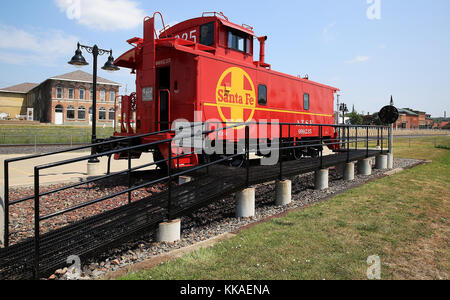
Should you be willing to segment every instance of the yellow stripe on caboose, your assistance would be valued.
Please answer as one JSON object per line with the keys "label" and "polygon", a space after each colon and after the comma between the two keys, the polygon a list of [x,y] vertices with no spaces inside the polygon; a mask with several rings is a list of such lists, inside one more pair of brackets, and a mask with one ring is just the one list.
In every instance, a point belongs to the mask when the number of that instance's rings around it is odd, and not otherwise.
{"label": "yellow stripe on caboose", "polygon": [[[270,109],[264,108],[260,108],[256,107],[255,110],[259,111],[274,112],[283,113],[287,113],[303,115],[319,116],[326,117],[333,117],[333,115],[327,114],[321,114],[302,112],[292,111],[286,110]],[[228,104],[221,104],[220,107],[227,107],[232,108],[237,107],[241,107],[240,105]],[[219,106],[215,103],[202,103],[203,105],[213,107],[217,107]]]}

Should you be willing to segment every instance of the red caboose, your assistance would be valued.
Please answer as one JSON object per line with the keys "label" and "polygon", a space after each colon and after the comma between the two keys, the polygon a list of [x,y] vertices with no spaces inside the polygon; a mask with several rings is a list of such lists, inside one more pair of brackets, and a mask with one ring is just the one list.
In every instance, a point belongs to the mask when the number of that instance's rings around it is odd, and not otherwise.
{"label": "red caboose", "polygon": [[[185,21],[163,30],[157,38],[154,23],[156,17],[144,19],[144,38],[134,38],[127,41],[134,47],[116,60],[115,65],[133,70],[136,75],[136,93],[130,96],[124,96],[122,100],[122,132],[116,136],[130,136],[162,131],[170,128],[173,121],[184,119],[190,122],[205,122],[213,120],[227,124],[255,121],[307,124],[334,124],[334,95],[339,89],[311,81],[306,78],[300,78],[273,71],[264,59],[266,37],[257,37],[250,26],[231,23],[222,13],[206,13],[201,17]],[[318,127],[301,126],[294,136],[297,141],[306,142],[319,136]],[[143,138],[140,142],[146,143],[169,138],[170,133]],[[180,162],[183,166],[196,165],[200,159],[196,154]],[[336,133],[332,127],[323,127],[323,138],[336,138]],[[260,43],[260,58],[256,62],[253,57],[254,44],[256,38]],[[167,149],[148,149],[161,158],[168,156]],[[251,137],[267,138],[271,137],[258,135],[258,129],[251,131]],[[135,120],[135,130],[130,125],[131,119]],[[236,141],[241,134],[236,134],[232,142]],[[283,136],[288,137],[288,133],[283,132]]]}

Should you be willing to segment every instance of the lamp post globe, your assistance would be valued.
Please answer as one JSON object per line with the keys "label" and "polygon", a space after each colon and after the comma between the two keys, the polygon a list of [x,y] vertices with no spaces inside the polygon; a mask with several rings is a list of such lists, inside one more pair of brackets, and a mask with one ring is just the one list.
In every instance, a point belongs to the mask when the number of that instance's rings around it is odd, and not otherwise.
{"label": "lamp post globe", "polygon": [[89,64],[85,59],[82,54],[82,52],[80,48],[80,44],[78,44],[78,47],[76,51],[75,50],[75,54],[72,58],[68,63],[78,68],[89,65]]}
{"label": "lamp post globe", "polygon": [[112,73],[112,72],[121,70],[120,69],[120,68],[114,65],[114,59],[112,55],[112,49],[111,52],[110,56],[109,56],[107,61],[103,67],[101,68],[104,70]]}

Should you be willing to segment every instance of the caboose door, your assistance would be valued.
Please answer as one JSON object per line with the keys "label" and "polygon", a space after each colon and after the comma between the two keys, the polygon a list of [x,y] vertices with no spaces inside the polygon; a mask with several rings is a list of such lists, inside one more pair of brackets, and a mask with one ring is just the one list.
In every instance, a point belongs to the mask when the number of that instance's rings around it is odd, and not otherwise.
{"label": "caboose door", "polygon": [[158,93],[159,97],[158,110],[158,114],[159,130],[161,131],[168,130],[170,127],[170,85],[170,68],[168,67],[166,68],[162,68],[158,69]]}

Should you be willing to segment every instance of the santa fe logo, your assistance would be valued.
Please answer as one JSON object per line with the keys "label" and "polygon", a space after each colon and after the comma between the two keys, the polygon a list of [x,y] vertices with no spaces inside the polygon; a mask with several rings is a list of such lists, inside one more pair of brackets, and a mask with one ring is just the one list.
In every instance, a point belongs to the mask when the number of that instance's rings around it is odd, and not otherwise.
{"label": "santa fe logo", "polygon": [[254,85],[250,77],[243,69],[236,67],[231,67],[224,72],[219,79],[216,91],[216,100],[218,111],[222,120],[227,123],[242,123],[251,121],[254,115],[256,106],[256,97]]}

